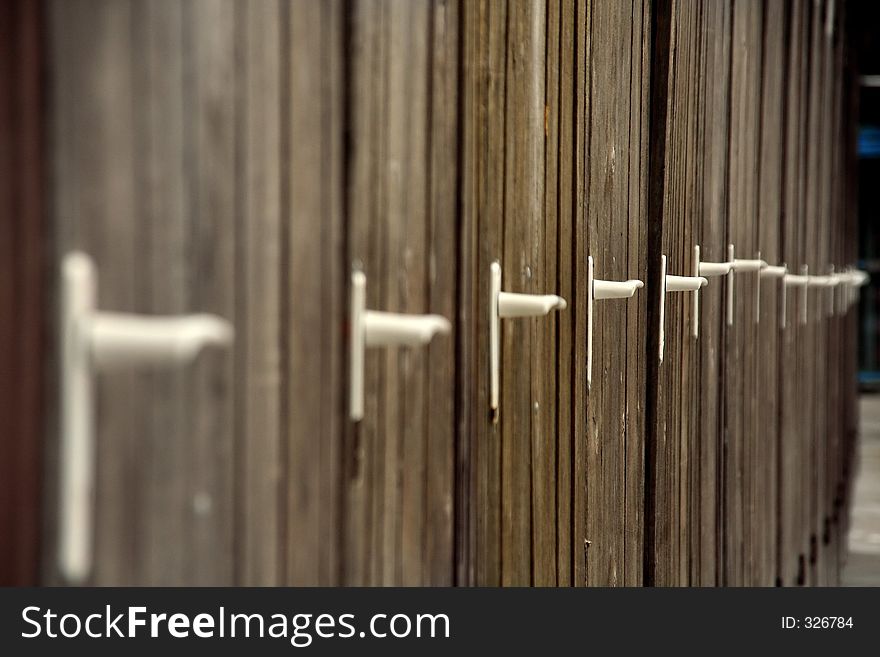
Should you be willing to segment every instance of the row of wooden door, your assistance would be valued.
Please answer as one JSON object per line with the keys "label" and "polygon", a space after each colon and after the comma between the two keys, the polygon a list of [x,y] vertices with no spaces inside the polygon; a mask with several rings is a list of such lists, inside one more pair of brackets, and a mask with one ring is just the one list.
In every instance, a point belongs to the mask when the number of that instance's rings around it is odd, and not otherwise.
{"label": "row of wooden door", "polygon": [[[538,585],[789,585],[835,583],[845,522],[854,422],[853,312],[780,328],[778,286],[762,283],[757,321],[758,276],[738,276],[734,324],[728,326],[722,286],[715,281],[701,293],[700,338],[692,339],[689,294],[666,298],[664,363],[658,358],[660,256],[673,274],[691,274],[696,243],[706,260],[726,260],[729,242],[743,255],[818,272],[854,261],[852,74],[847,66],[846,7],[832,0],[757,3],[734,0],[559,0],[510,2],[438,0],[188,0],[47,0],[49,262],[80,248],[97,262],[102,308],[151,313],[214,312],[234,322],[237,342],[232,352],[207,354],[190,370],[104,374],[99,381],[94,584]],[[368,274],[367,307],[446,316],[454,331],[423,349],[367,350],[364,420],[348,420],[349,275],[354,267]],[[561,294],[569,309],[543,318],[502,322],[500,414],[489,413],[489,267],[498,260],[506,291]],[[46,428],[42,581],[60,582],[56,561],[57,414],[50,405]],[[646,281],[631,301],[593,305],[592,385],[587,388],[587,257],[601,279]]]}

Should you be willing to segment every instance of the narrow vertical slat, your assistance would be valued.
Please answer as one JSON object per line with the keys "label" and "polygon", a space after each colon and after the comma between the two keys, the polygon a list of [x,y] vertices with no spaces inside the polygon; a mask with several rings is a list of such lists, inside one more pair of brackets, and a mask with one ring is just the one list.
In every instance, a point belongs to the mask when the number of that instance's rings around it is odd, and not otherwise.
{"label": "narrow vertical slat", "polygon": [[[726,282],[716,278],[700,292],[699,345],[700,371],[697,382],[700,417],[699,431],[700,441],[700,506],[699,579],[694,585],[710,586],[722,583],[722,543],[724,535],[722,469],[724,425],[722,401],[727,382],[723,375],[725,353],[724,346]],[[730,70],[731,4],[707,0],[703,5],[703,29],[706,46],[704,106],[702,110],[704,147],[701,222],[698,233],[702,259],[711,262],[727,261],[727,185]]]}
{"label": "narrow vertical slat", "polygon": [[[135,176],[136,232],[148,255],[139,293],[137,311],[164,314],[177,314],[193,311],[189,254],[191,224],[188,209],[191,190],[185,171],[183,139],[187,124],[184,83],[185,52],[182,8],[177,2],[134,4],[132,46],[135,52],[132,82],[136,99],[133,132],[136,142]],[[148,377],[143,399],[149,399],[146,432],[139,447],[144,475],[143,517],[138,526],[138,540],[143,546],[143,583],[171,585],[186,580],[191,573],[192,555],[188,549],[173,549],[174,544],[186,535],[194,513],[191,494],[187,486],[190,464],[189,398],[191,375],[185,370],[156,372]]]}
{"label": "narrow vertical slat", "polygon": [[[780,404],[777,366],[780,334],[778,310],[780,283],[777,279],[760,281],[760,297],[756,376],[759,426],[755,467],[760,485],[756,501],[756,514],[762,526],[762,539],[754,549],[759,569],[751,581],[755,585],[770,586],[776,584],[777,524],[777,472]],[[782,260],[779,235],[782,216],[785,101],[784,97],[786,30],[786,8],[783,3],[767,4],[763,32],[763,60],[761,102],[761,135],[758,184],[759,190],[757,237],[762,256],[770,265],[778,265]]]}
{"label": "narrow vertical slat", "polygon": [[[141,250],[134,237],[132,99],[131,6],[130,2],[53,2],[49,7],[50,70],[49,91],[54,100],[50,108],[52,197],[49,213],[55,236],[54,263],[70,250],[83,249],[95,259],[100,278],[98,301],[103,307],[129,311],[135,309],[135,273],[143,263]],[[100,377],[97,399],[100,420],[96,433],[96,451],[102,456],[96,471],[94,571],[91,581],[96,584],[135,584],[139,567],[135,537],[136,508],[139,485],[137,446],[143,438],[143,416],[136,401],[138,391],[135,377],[128,372]]]}
{"label": "narrow vertical slat", "polygon": [[426,396],[427,401],[425,522],[426,526],[423,585],[452,585],[455,581],[455,506],[456,484],[461,485],[463,479],[456,474],[455,457],[456,395],[454,391],[456,371],[455,341],[463,341],[458,331],[473,330],[471,326],[461,327],[457,298],[459,281],[453,268],[438,265],[456,261],[460,240],[457,196],[459,181],[458,139],[462,127],[459,121],[460,57],[460,25],[462,5],[458,0],[450,0],[433,5],[429,18],[433,48],[431,54],[429,150],[428,174],[429,200],[427,275],[427,310],[448,317],[456,328],[454,336],[440,339],[429,348]]}
{"label": "narrow vertical slat", "polygon": [[[282,222],[288,219],[282,215],[282,131],[287,121],[282,119],[283,72],[282,33],[288,29],[280,1],[260,2],[236,7],[237,37],[241,54],[238,65],[240,110],[238,134],[242,172],[240,179],[240,241],[237,266],[242,297],[236,322],[240,344],[242,380],[236,391],[241,412],[236,440],[238,514],[240,547],[237,554],[238,583],[250,585],[278,585],[285,571],[282,525],[284,497],[288,486],[282,444],[282,393],[283,389],[282,332],[285,322],[282,299]],[[312,149],[307,151],[314,161],[321,161]]]}
{"label": "narrow vertical slat", "polygon": [[[184,38],[189,49],[188,110],[191,114],[191,130],[186,137],[185,172],[193,184],[188,211],[190,218],[189,274],[195,308],[227,318],[236,317],[236,192],[237,167],[235,143],[236,118],[235,93],[234,1],[196,0],[184,13]],[[188,483],[194,512],[191,527],[193,561],[190,565],[190,579],[195,584],[232,584],[234,574],[233,501],[235,407],[233,403],[232,388],[236,373],[232,352],[213,353],[197,362],[190,373],[190,453],[191,475]]]}

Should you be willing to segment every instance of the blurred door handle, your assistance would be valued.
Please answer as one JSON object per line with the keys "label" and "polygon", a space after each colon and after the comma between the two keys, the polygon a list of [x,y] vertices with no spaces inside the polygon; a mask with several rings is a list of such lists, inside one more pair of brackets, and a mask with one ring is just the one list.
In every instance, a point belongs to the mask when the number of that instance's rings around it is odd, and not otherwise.
{"label": "blurred door handle", "polygon": [[[768,265],[760,270],[759,275],[759,288],[761,280],[768,279],[784,281],[784,278],[788,272],[787,265],[783,264],[781,265]],[[781,311],[780,316],[780,328],[785,328],[786,287],[784,283],[779,287]],[[756,318],[760,317],[760,296],[757,301]]]}
{"label": "blurred door handle", "polygon": [[427,344],[438,334],[450,334],[451,325],[448,319],[439,315],[419,315],[367,310],[366,305],[366,276],[361,270],[352,272],[351,286],[350,375],[350,419],[356,422],[363,418],[364,410],[364,352],[366,347],[401,346],[415,346]]}
{"label": "blurred door handle", "polygon": [[229,321],[207,314],[163,317],[97,311],[97,277],[92,259],[82,253],[74,252],[66,255],[62,263],[61,302],[61,416],[58,555],[60,571],[68,581],[79,582],[86,578],[91,570],[92,558],[95,453],[94,424],[94,377],[97,371],[140,366],[169,366],[191,362],[206,346],[229,346],[233,339],[233,329]]}
{"label": "blurred door handle", "polygon": [[[783,277],[783,284],[785,288],[792,287],[798,288],[800,292],[800,313],[799,315],[801,324],[807,324],[807,301],[808,299],[807,292],[809,280],[807,265],[803,265],[801,269],[801,274],[785,274]],[[786,314],[787,310],[783,305],[782,327],[786,327]]]}

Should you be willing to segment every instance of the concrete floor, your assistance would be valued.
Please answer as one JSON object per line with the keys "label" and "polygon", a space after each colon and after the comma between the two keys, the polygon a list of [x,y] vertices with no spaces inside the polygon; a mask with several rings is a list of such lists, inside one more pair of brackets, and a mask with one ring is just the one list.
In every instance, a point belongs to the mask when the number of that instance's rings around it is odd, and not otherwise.
{"label": "concrete floor", "polygon": [[880,586],[880,394],[862,395],[860,402],[860,418],[859,469],[854,490],[851,525],[849,537],[849,552],[840,583],[845,586]]}

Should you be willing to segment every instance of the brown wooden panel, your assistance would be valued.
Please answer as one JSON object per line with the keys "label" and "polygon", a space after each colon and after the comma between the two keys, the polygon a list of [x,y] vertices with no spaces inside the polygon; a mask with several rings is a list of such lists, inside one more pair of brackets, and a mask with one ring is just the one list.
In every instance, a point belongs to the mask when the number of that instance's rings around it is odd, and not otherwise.
{"label": "brown wooden panel", "polygon": [[[722,401],[726,383],[722,374],[724,370],[726,317],[726,282],[715,279],[700,293],[699,356],[699,372],[693,392],[699,412],[697,484],[699,513],[697,550],[700,558],[694,556],[693,585],[712,586],[722,583],[723,518],[724,490],[722,486],[724,407]],[[727,261],[727,199],[730,69],[731,3],[708,0],[703,3],[703,12],[701,36],[703,40],[703,90],[701,114],[702,166],[702,199],[701,218],[698,233],[702,259],[711,262]]]}
{"label": "brown wooden panel", "polygon": [[[433,5],[427,2],[359,2],[349,9],[350,68],[347,81],[350,123],[347,213],[350,228],[347,261],[367,273],[367,307],[400,312],[441,312],[454,321],[455,269],[448,266],[455,242],[454,204],[448,201],[455,178],[448,174],[449,152],[454,153],[457,69],[447,64],[456,58],[455,4]],[[345,450],[344,584],[419,584],[451,582],[453,570],[452,516],[453,500],[453,369],[449,364],[454,344],[443,336],[427,350],[368,349],[365,370],[367,395],[364,420],[351,428]]]}
{"label": "brown wooden panel", "polygon": [[[590,585],[641,584],[641,555],[643,504],[643,472],[640,457],[644,444],[641,395],[643,370],[639,365],[643,347],[639,326],[647,298],[639,292],[633,300],[600,302],[593,305],[593,382],[587,399],[588,417],[586,443],[586,497],[583,512],[586,517],[586,583]],[[589,35],[589,55],[590,59],[587,174],[587,210],[589,254],[594,258],[596,277],[609,280],[644,279],[646,274],[642,214],[646,165],[644,137],[642,122],[646,105],[643,65],[644,34],[647,24],[641,3],[628,6],[600,3],[591,4]]]}
{"label": "brown wooden panel", "polygon": [[348,418],[346,387],[348,286],[349,263],[345,249],[344,126],[349,114],[344,102],[343,17],[341,2],[310,1],[281,4],[281,20],[286,27],[281,33],[281,96],[280,101],[282,177],[281,198],[281,307],[282,395],[284,406],[281,422],[284,497],[281,541],[285,569],[281,582],[293,585],[333,585],[341,583],[343,563],[341,477],[347,461],[343,460],[343,437]]}
{"label": "brown wooden panel", "polygon": [[[755,514],[760,526],[759,538],[752,546],[754,568],[749,584],[772,587],[777,581],[777,469],[781,403],[777,352],[781,341],[779,309],[781,282],[777,279],[759,281],[756,321],[759,325],[757,332],[756,393],[758,401],[758,428],[753,465],[756,474],[754,486]],[[759,157],[758,189],[757,242],[762,258],[773,266],[784,261],[780,246],[780,225],[782,217],[785,104],[784,98],[786,63],[786,7],[784,3],[767,4],[764,16],[761,103],[761,137]]]}
{"label": "brown wooden panel", "polygon": [[[57,2],[49,4],[49,37],[53,45],[49,89],[53,101],[50,114],[52,153],[50,157],[52,197],[49,213],[55,241],[52,263],[57,263],[68,250],[79,248],[93,255],[100,275],[98,301],[102,307],[131,312],[137,308],[135,276],[145,265],[134,231],[134,144],[131,123],[134,112],[131,41],[132,10],[130,2]],[[127,371],[100,378],[96,412],[100,416],[95,447],[102,460],[96,469],[96,523],[94,584],[136,583],[142,562],[137,556],[135,524],[142,515],[135,512],[135,492],[144,489],[138,449],[145,445],[143,409],[134,401],[142,394],[142,381]],[[57,471],[48,471],[48,475],[57,480]]]}
{"label": "brown wooden panel", "polygon": [[696,430],[690,392],[695,378],[696,362],[691,330],[691,295],[681,293],[666,294],[665,302],[665,354],[661,364],[659,360],[659,298],[660,254],[666,254],[668,274],[691,275],[693,268],[693,190],[695,183],[697,148],[694,134],[697,120],[694,104],[697,93],[700,12],[697,5],[673,2],[656,6],[653,77],[651,155],[648,241],[650,278],[648,288],[650,313],[648,327],[648,387],[657,386],[648,395],[648,459],[646,573],[647,583],[658,585],[687,585],[690,578],[689,494],[691,437]]}
{"label": "brown wooden panel", "polygon": [[[250,585],[271,585],[282,582],[285,571],[281,507],[287,473],[283,459],[282,438],[282,339],[283,239],[283,207],[282,176],[286,171],[282,109],[289,101],[282,76],[288,70],[283,62],[286,29],[284,6],[276,0],[260,3],[239,3],[235,10],[241,54],[237,64],[236,81],[242,90],[239,124],[240,172],[238,180],[241,212],[240,244],[236,271],[242,288],[247,291],[240,303],[238,330],[241,383],[236,389],[240,432],[236,443],[237,519],[240,524],[240,560],[236,565],[236,581]],[[311,527],[303,533],[303,539],[321,535]],[[321,157],[301,144],[313,163]]]}
{"label": "brown wooden panel", "polygon": [[[801,537],[800,509],[802,500],[799,490],[802,451],[800,447],[802,439],[801,418],[802,401],[800,396],[799,375],[800,360],[799,355],[800,329],[797,316],[798,302],[797,294],[790,290],[782,308],[786,318],[786,329],[781,333],[782,347],[779,354],[782,406],[780,418],[779,505],[780,519],[778,578],[781,585],[802,584],[805,553]],[[797,273],[801,264],[800,245],[802,239],[800,225],[803,197],[802,181],[805,115],[804,99],[806,65],[807,3],[800,0],[793,0],[790,6],[785,100],[787,120],[785,124],[785,153],[783,183],[782,257],[792,273]]]}
{"label": "brown wooden panel", "polygon": [[[746,585],[755,568],[753,546],[759,542],[760,525],[755,520],[756,488],[756,446],[758,442],[755,345],[757,341],[754,298],[757,293],[758,278],[755,273],[735,274],[734,312],[728,336],[728,352],[726,378],[726,437],[728,446],[726,468],[727,506],[726,585]],[[758,258],[760,247],[757,242],[758,185],[757,174],[759,157],[762,38],[762,9],[743,3],[735,3],[733,7],[731,49],[731,103],[729,185],[729,242],[735,245],[736,256],[742,258]]]}

